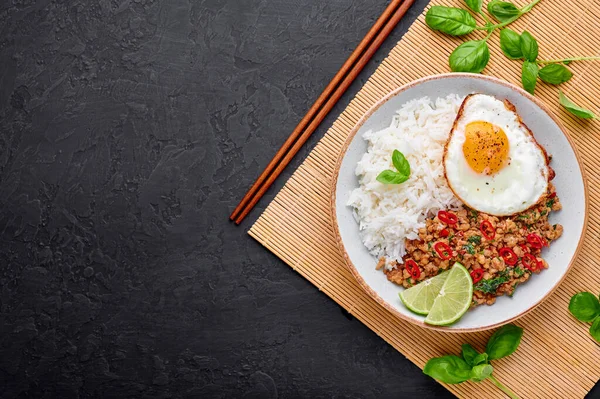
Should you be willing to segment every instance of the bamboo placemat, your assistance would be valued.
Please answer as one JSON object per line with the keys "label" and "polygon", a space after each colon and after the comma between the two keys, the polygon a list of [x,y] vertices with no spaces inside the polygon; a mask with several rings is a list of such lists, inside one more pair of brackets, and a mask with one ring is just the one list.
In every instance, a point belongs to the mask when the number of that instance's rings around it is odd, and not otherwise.
{"label": "bamboo placemat", "polygon": [[[249,231],[252,236],[421,368],[429,358],[448,353],[459,354],[461,343],[470,342],[482,351],[491,332],[452,334],[426,330],[394,317],[362,291],[345,266],[336,244],[330,214],[330,186],[334,167],[342,146],[355,123],[376,101],[403,84],[425,76],[449,71],[447,60],[451,50],[466,39],[449,37],[427,29],[422,14],[376,71]],[[600,121],[587,122],[574,118],[558,106],[557,87],[538,83],[536,93],[562,121],[582,156],[589,183],[590,212],[588,230],[582,252],[569,276],[552,296],[534,311],[515,323],[525,328],[524,339],[516,355],[494,362],[496,376],[523,398],[583,398],[600,378],[600,349],[586,332],[589,326],[571,319],[567,311],[569,299],[578,290],[600,291],[600,248],[597,241],[600,236],[600,171],[596,161],[600,152]],[[558,0],[542,0],[532,11],[510,26],[518,32],[528,30],[539,40],[541,59],[597,55],[600,50],[600,2],[591,0],[574,2]],[[561,87],[573,101],[598,113],[600,109],[600,62],[582,62],[569,64],[575,76]],[[520,62],[509,61],[499,50],[498,31],[490,40],[491,60],[484,72],[520,85]],[[500,398],[504,395],[488,381],[478,384],[468,383],[446,387],[457,396],[467,398]],[[464,3],[458,0],[437,0],[432,3],[461,7]],[[478,32],[473,38],[483,37],[483,33]]]}

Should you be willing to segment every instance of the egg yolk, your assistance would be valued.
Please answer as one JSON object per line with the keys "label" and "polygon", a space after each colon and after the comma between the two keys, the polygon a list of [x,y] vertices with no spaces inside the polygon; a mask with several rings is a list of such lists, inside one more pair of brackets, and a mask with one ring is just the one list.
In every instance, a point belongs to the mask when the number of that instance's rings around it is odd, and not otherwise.
{"label": "egg yolk", "polygon": [[508,157],[509,145],[508,139],[504,131],[499,127],[491,123],[483,121],[475,121],[466,125],[465,130],[465,141],[463,145],[463,153],[466,160],[470,167],[477,173],[491,175],[496,173],[503,168]]}

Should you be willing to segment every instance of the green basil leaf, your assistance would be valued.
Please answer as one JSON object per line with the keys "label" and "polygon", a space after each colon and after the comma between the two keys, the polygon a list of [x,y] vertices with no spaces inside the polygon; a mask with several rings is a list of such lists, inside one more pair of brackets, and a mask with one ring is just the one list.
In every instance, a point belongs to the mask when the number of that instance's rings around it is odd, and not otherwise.
{"label": "green basil leaf", "polygon": [[562,105],[570,112],[576,116],[581,118],[588,119],[595,119],[595,116],[593,112],[586,109],[578,106],[570,100],[559,90],[559,100]]}
{"label": "green basil leaf", "polygon": [[472,32],[476,26],[476,21],[472,15],[467,11],[459,8],[440,6],[433,6],[427,11],[425,20],[427,25],[432,29],[437,30],[450,35],[457,36],[465,35]]}
{"label": "green basil leaf", "polygon": [[465,0],[465,2],[470,9],[474,12],[476,13],[480,13],[481,12],[483,0]]}
{"label": "green basil leaf", "polygon": [[470,380],[474,381],[475,382],[480,382],[486,379],[491,375],[493,371],[493,367],[491,365],[487,364],[482,364],[474,367],[471,371],[471,376]]}
{"label": "green basil leaf", "polygon": [[471,345],[467,343],[462,345],[462,356],[466,363],[471,367],[475,365],[474,362],[475,359],[479,354]]}
{"label": "green basil leaf", "polygon": [[521,49],[521,38],[519,34],[509,28],[501,29],[500,36],[500,43],[501,49],[506,56],[511,59],[518,59],[523,58],[523,53]]}
{"label": "green basil leaf", "polygon": [[453,355],[447,355],[440,357],[430,359],[426,364],[423,370],[424,374],[428,375],[435,379],[448,384],[457,384],[469,380],[471,377],[471,370],[467,363],[460,357]]}
{"label": "green basil leaf", "polygon": [[521,48],[524,58],[528,61],[533,62],[537,59],[538,55],[538,44],[535,38],[527,31],[523,31],[521,35]]}
{"label": "green basil leaf", "polygon": [[489,360],[499,359],[510,355],[517,349],[520,343],[523,332],[523,329],[512,324],[510,324],[502,327],[491,336],[486,347],[486,353],[488,354]]}
{"label": "green basil leaf", "polygon": [[475,366],[489,362],[488,361],[488,354],[486,353],[481,353],[483,354],[478,354],[473,360],[473,366]]}
{"label": "green basil leaf", "polygon": [[521,15],[521,11],[513,4],[509,2],[498,0],[493,0],[487,5],[488,12],[498,20],[504,22],[515,19]]}
{"label": "green basil leaf", "polygon": [[597,318],[600,314],[600,301],[596,296],[588,292],[581,292],[574,295],[571,299],[569,305],[569,310],[574,317],[583,322],[590,322]]}
{"label": "green basil leaf", "polygon": [[449,58],[450,69],[455,72],[467,72],[480,73],[488,63],[490,56],[489,48],[485,40],[477,40],[473,41],[468,41],[458,46],[452,53]]}
{"label": "green basil leaf", "polygon": [[399,173],[403,175],[408,176],[410,175],[410,165],[409,163],[401,152],[397,150],[394,150],[392,156],[392,161],[394,166],[398,171]]}
{"label": "green basil leaf", "polygon": [[524,89],[533,95],[535,88],[537,80],[538,72],[538,65],[534,62],[525,61],[522,66],[522,84]]}
{"label": "green basil leaf", "polygon": [[557,85],[564,82],[570,80],[573,75],[571,71],[563,65],[559,64],[549,64],[539,70],[539,75],[540,79],[547,83]]}
{"label": "green basil leaf", "polygon": [[377,176],[376,180],[384,184],[400,184],[408,180],[408,176],[402,174],[391,170],[384,170]]}
{"label": "green basil leaf", "polygon": [[599,343],[600,343],[600,317],[597,317],[592,324],[589,330],[590,333],[593,338]]}

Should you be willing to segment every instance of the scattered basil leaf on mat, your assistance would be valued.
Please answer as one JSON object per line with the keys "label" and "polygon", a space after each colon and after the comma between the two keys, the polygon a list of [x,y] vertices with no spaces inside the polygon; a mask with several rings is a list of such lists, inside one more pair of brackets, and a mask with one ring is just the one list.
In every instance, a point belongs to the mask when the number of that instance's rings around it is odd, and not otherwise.
{"label": "scattered basil leaf on mat", "polygon": [[521,15],[521,11],[513,4],[509,2],[497,0],[492,0],[487,7],[489,13],[496,18],[499,22],[505,22],[510,20],[515,19]]}
{"label": "scattered basil leaf on mat", "polygon": [[539,70],[539,76],[542,81],[552,84],[557,85],[567,81],[571,79],[573,75],[571,71],[563,65],[559,64],[550,64],[545,66]]}
{"label": "scattered basil leaf on mat", "polygon": [[482,364],[474,367],[471,371],[471,376],[470,380],[476,382],[480,382],[490,377],[493,371],[493,367],[491,365],[487,364]]}
{"label": "scattered basil leaf on mat", "polygon": [[477,40],[473,41],[468,41],[458,46],[450,55],[449,62],[451,70],[455,72],[465,72],[480,73],[486,66],[489,60],[490,54],[488,46],[485,40]]}
{"label": "scattered basil leaf on mat", "polygon": [[515,393],[499,381],[492,375],[494,370],[487,359],[497,359],[512,354],[519,345],[523,331],[523,329],[511,324],[503,327],[495,332],[489,339],[485,353],[480,354],[469,344],[463,344],[461,354],[463,358],[453,355],[447,355],[430,359],[426,364],[423,370],[424,374],[428,375],[442,382],[450,384],[456,384],[464,382],[468,380],[475,382],[480,382],[489,378],[493,384],[512,399],[518,399]]}
{"label": "scattered basil leaf on mat", "polygon": [[468,365],[473,366],[476,364],[474,362],[475,358],[480,354],[469,344],[467,343],[462,345],[462,353],[461,353],[463,358]]}
{"label": "scattered basil leaf on mat", "polygon": [[525,60],[532,62],[536,61],[538,54],[538,44],[535,38],[527,31],[523,31],[521,35],[521,49]]}
{"label": "scattered basil leaf on mat", "polygon": [[508,28],[506,28],[500,31],[500,43],[501,49],[506,56],[511,59],[519,59],[523,58],[523,53],[521,49],[521,38],[519,34]]}
{"label": "scattered basil leaf on mat", "polygon": [[465,35],[472,32],[476,26],[476,21],[472,15],[467,11],[459,8],[440,6],[433,6],[427,11],[425,20],[427,25],[431,28],[453,36],[458,36]]}
{"label": "scattered basil leaf on mat", "polygon": [[463,359],[454,355],[447,355],[440,357],[430,359],[426,364],[423,370],[424,373],[438,380],[448,384],[456,384],[468,381],[471,377],[471,369]]}
{"label": "scattered basil leaf on mat", "polygon": [[600,301],[596,296],[588,292],[581,292],[576,294],[571,298],[568,309],[575,318],[583,322],[591,322],[599,316],[600,316]]}
{"label": "scattered basil leaf on mat", "polygon": [[487,353],[481,353],[483,354],[478,354],[473,360],[473,366],[475,366],[489,362],[488,361],[488,357]]}
{"label": "scattered basil leaf on mat", "polygon": [[410,165],[403,154],[399,150],[394,150],[392,156],[392,162],[397,171],[389,170],[385,170],[380,173],[376,178],[377,181],[384,184],[400,184],[408,180],[410,173]]}
{"label": "scattered basil leaf on mat", "polygon": [[525,61],[522,66],[522,84],[524,89],[533,95],[537,81],[538,71],[538,67],[535,62]]}
{"label": "scattered basil leaf on mat", "polygon": [[483,0],[465,0],[465,2],[470,9],[474,12],[476,13],[480,13],[481,12]]}
{"label": "scattered basil leaf on mat", "polygon": [[410,175],[410,165],[403,154],[399,151],[398,150],[394,150],[392,156],[392,163],[399,173],[408,176]]}
{"label": "scattered basil leaf on mat", "polygon": [[589,330],[590,333],[593,338],[599,343],[600,343],[600,317],[597,317],[592,324]]}
{"label": "scattered basil leaf on mat", "polygon": [[514,325],[511,324],[504,326],[495,332],[488,341],[486,348],[486,352],[490,360],[499,359],[508,356],[516,351],[520,343],[523,333],[523,329]]}
{"label": "scattered basil leaf on mat", "polygon": [[559,91],[559,101],[562,106],[568,111],[578,117],[585,119],[595,119],[595,116],[593,112],[586,109],[578,106],[570,100],[564,95],[562,91]]}

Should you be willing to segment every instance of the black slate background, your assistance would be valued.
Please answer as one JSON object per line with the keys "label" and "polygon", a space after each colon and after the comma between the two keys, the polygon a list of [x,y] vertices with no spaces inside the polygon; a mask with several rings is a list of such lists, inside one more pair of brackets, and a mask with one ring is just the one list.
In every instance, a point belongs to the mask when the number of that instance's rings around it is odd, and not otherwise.
{"label": "black slate background", "polygon": [[[452,397],[448,392],[289,268],[245,234],[249,226],[428,2],[419,0],[348,93],[245,224],[235,228],[226,217],[292,129],[380,13],[388,1],[332,0],[102,0],[98,1],[14,0],[0,3],[0,397],[30,397],[203,397],[291,398],[300,397]],[[600,390],[589,396],[600,398]]]}

